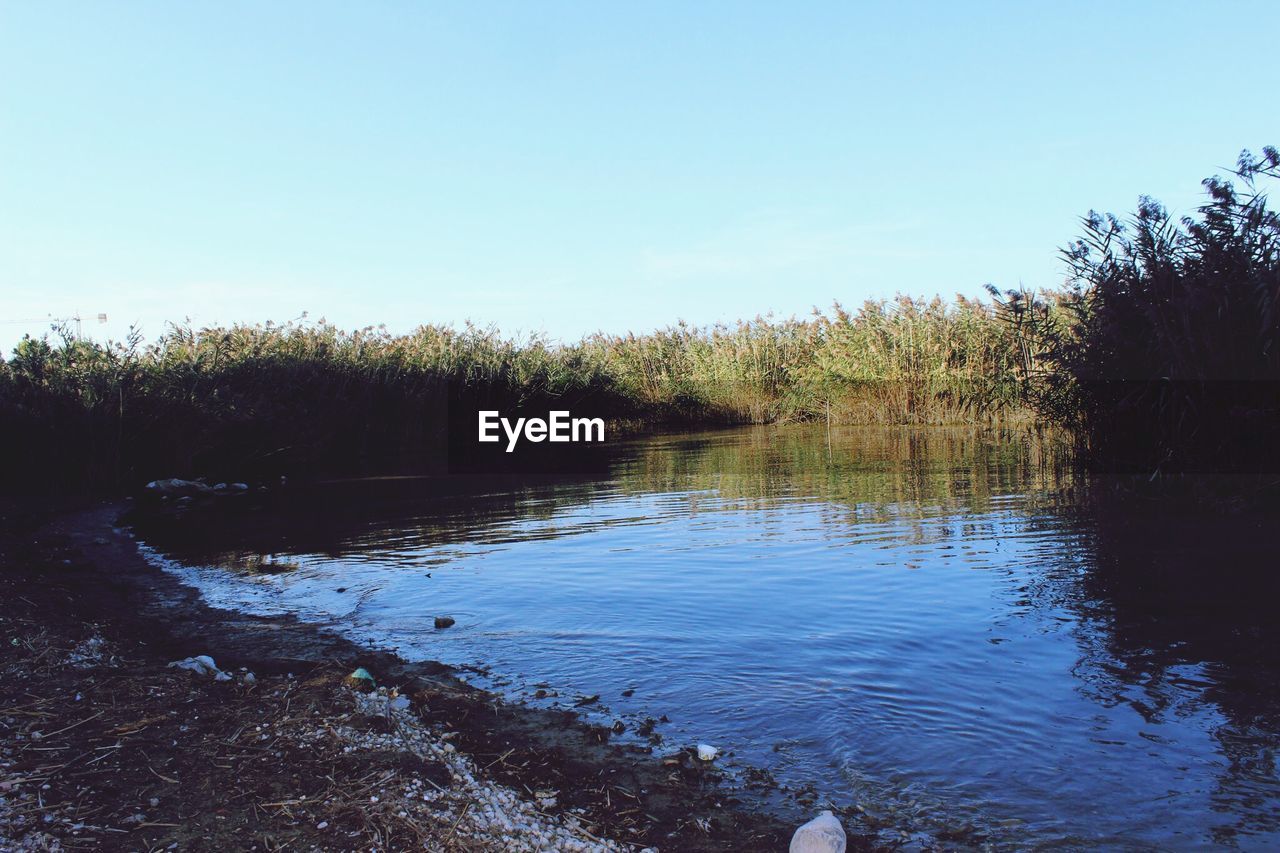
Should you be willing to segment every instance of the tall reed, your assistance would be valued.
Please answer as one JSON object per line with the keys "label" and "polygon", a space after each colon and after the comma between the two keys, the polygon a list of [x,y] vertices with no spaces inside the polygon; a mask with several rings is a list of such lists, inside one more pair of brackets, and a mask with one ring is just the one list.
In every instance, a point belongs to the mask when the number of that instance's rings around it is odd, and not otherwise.
{"label": "tall reed", "polygon": [[691,409],[705,418],[757,423],[828,418],[840,423],[968,423],[1023,418],[1028,414],[1020,403],[1016,334],[998,319],[992,305],[959,297],[952,303],[898,297],[891,301],[868,301],[854,314],[836,304],[829,313],[817,312],[809,320],[777,320],[761,317],[732,326],[720,325],[698,330],[682,324],[644,336],[596,336],[585,343],[608,367],[620,386],[648,403]]}
{"label": "tall reed", "polygon": [[11,481],[118,485],[175,473],[247,478],[284,472],[432,466],[441,462],[450,432],[475,427],[465,414],[481,407],[508,411],[568,408],[578,414],[639,423],[762,423],[826,418],[843,423],[972,423],[1026,416],[1017,399],[1017,340],[990,305],[959,299],[952,303],[901,298],[865,304],[854,314],[838,306],[805,320],[767,318],[701,329],[681,324],[644,335],[596,335],[567,346],[536,337],[514,340],[488,328],[425,326],[403,336],[372,327],[346,333],[325,322],[198,329],[178,325],[149,345],[133,334],[124,342],[100,345],[66,334],[22,341],[0,369],[0,443],[12,453],[4,475]]}

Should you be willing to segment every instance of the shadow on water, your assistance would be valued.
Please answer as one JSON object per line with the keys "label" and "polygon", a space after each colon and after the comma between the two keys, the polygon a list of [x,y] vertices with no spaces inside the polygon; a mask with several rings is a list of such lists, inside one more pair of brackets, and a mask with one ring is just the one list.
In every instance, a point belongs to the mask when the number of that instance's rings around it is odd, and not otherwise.
{"label": "shadow on water", "polygon": [[[1273,607],[1280,584],[1266,540],[1275,518],[1153,507],[1082,482],[1051,435],[935,429],[819,429],[794,427],[655,436],[615,445],[608,472],[570,479],[485,476],[344,481],[273,493],[138,530],[146,543],[183,566],[249,568],[254,577],[195,567],[184,577],[227,606],[258,607],[247,589],[270,592],[272,605],[345,627],[358,638],[462,665],[481,662],[511,678],[494,683],[518,699],[571,707],[581,694],[601,694],[600,712],[636,724],[664,713],[674,720],[658,729],[670,746],[705,738],[730,746],[729,767],[761,767],[791,788],[806,809],[820,801],[897,841],[903,832],[956,845],[1269,846],[1280,841],[1280,785],[1273,757],[1280,738],[1280,667]],[[430,612],[463,616],[445,635],[430,632]]]}
{"label": "shadow on water", "polygon": [[[1100,483],[1088,510],[1092,535],[1092,566],[1073,591],[1080,617],[1078,639],[1084,654],[1076,674],[1096,702],[1128,705],[1150,726],[1193,713],[1200,704],[1216,711],[1208,729],[1217,751],[1205,793],[1208,805],[1202,829],[1213,844],[1254,844],[1280,835],[1280,779],[1275,758],[1280,746],[1280,627],[1275,608],[1280,596],[1280,574],[1274,547],[1275,514],[1261,511],[1220,511],[1122,498]],[[1213,478],[1205,477],[1208,493],[1231,492]]]}
{"label": "shadow on water", "polygon": [[462,541],[517,519],[551,518],[561,507],[584,504],[605,485],[603,481],[580,478],[524,477],[516,478],[493,475],[383,477],[325,481],[210,504],[193,511],[136,514],[132,519],[139,534],[151,545],[190,562],[204,562],[251,571],[268,555],[313,553],[336,559],[366,554],[371,545],[388,546]]}

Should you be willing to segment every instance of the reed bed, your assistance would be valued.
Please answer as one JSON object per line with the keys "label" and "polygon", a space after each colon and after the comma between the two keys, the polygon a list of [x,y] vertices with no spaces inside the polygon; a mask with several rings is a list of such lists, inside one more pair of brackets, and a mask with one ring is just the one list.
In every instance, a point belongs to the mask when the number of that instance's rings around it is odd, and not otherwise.
{"label": "reed bed", "polygon": [[763,318],[700,329],[681,324],[643,336],[596,336],[583,342],[631,397],[661,409],[690,409],[701,417],[744,423],[763,423],[825,419],[844,424],[959,424],[1025,418],[1028,413],[1020,404],[1016,339],[999,319],[993,305],[959,297],[948,303],[938,298],[928,301],[901,296],[893,300],[866,301],[855,313],[837,305],[806,320]]}
{"label": "reed bed", "polygon": [[22,341],[0,368],[0,438],[15,454],[4,475],[19,482],[112,487],[175,474],[248,479],[285,473],[430,468],[443,460],[451,430],[473,430],[476,408],[543,413],[552,407],[637,425],[760,423],[828,419],[835,423],[984,423],[1028,417],[1018,398],[1017,341],[990,303],[900,298],[866,303],[852,314],[839,306],[803,320],[760,317],[732,326],[697,328],[681,324],[646,335],[595,335],[567,346],[536,337],[514,339],[489,328],[425,326],[403,336],[376,327],[346,332],[324,322],[197,329],[177,325],[149,345],[136,336],[106,346],[61,333]]}

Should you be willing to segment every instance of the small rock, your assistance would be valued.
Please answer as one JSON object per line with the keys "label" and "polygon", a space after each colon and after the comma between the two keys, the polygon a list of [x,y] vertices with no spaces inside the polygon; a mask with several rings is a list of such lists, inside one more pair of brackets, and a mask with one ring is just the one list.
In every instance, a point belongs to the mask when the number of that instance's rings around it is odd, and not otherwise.
{"label": "small rock", "polygon": [[434,625],[436,629],[446,629],[456,624],[456,620],[454,618],[447,616],[437,616],[434,620]]}

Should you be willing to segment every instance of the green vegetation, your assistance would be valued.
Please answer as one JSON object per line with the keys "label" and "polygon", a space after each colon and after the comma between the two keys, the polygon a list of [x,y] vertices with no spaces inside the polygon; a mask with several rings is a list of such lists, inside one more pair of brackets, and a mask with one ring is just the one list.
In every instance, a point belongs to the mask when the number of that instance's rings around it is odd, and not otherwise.
{"label": "green vegetation", "polygon": [[287,472],[332,473],[397,464],[424,469],[443,464],[450,413],[477,406],[508,409],[557,401],[625,413],[625,402],[611,388],[611,380],[574,349],[557,350],[536,341],[520,344],[480,330],[425,327],[408,336],[394,336],[371,328],[349,333],[321,324],[193,330],[177,327],[148,347],[135,338],[104,347],[63,334],[59,343],[25,339],[0,371],[0,396],[4,409],[0,438],[8,447],[23,448],[5,472],[24,481],[117,486],[170,474],[249,478]]}
{"label": "green vegetation", "polygon": [[1098,468],[1145,472],[1272,472],[1280,470],[1280,269],[1280,217],[1269,209],[1259,179],[1280,179],[1280,152],[1267,147],[1259,159],[1243,151],[1234,174],[1244,183],[1244,193],[1219,176],[1203,181],[1209,197],[1193,216],[1174,221],[1159,203],[1144,197],[1129,223],[1093,213],[1084,219],[1084,235],[1063,252],[1072,274],[1068,290],[1048,296],[1011,292],[1001,305],[1002,315],[1024,345],[1028,399],[1044,417],[1066,424],[1079,439],[1085,458]]}
{"label": "green vegetation", "polygon": [[834,423],[927,424],[983,423],[1023,417],[1017,364],[1019,348],[1011,329],[999,321],[992,306],[960,297],[950,304],[936,298],[928,302],[901,296],[892,301],[868,301],[854,314],[836,305],[830,314],[817,313],[806,321],[759,318],[733,326],[694,329],[682,324],[644,336],[594,337],[583,344],[629,397],[661,411],[685,411],[701,419],[762,423],[830,418]]}
{"label": "green vegetation", "polygon": [[14,480],[111,487],[174,474],[248,478],[293,471],[336,472],[374,467],[428,469],[441,463],[449,429],[473,431],[475,408],[544,412],[551,406],[631,424],[758,423],[828,418],[837,423],[983,423],[1026,416],[1018,401],[1017,342],[990,306],[966,300],[921,302],[902,297],[893,302],[869,302],[853,315],[840,308],[804,321],[759,319],[730,328],[695,329],[682,325],[643,336],[595,336],[571,346],[505,338],[490,330],[426,326],[401,337],[375,328],[346,333],[324,323],[194,330],[177,326],[148,346],[136,338],[104,346],[63,334],[55,341],[25,339],[0,369],[0,441],[22,450],[4,470]]}

